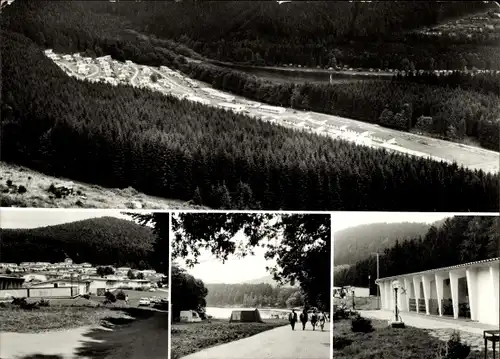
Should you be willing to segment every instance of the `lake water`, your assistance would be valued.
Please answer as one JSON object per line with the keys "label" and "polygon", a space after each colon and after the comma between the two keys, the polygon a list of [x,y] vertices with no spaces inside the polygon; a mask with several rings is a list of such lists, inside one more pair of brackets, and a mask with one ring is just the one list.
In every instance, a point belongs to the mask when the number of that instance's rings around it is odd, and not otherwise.
{"label": "lake water", "polygon": [[[217,307],[206,307],[206,311],[207,315],[211,315],[215,319],[229,319],[233,310],[253,310],[256,308],[235,308],[229,307],[231,308]],[[284,309],[264,309],[258,308],[261,315],[262,319],[270,319],[272,314],[284,313],[285,315],[291,311]]]}

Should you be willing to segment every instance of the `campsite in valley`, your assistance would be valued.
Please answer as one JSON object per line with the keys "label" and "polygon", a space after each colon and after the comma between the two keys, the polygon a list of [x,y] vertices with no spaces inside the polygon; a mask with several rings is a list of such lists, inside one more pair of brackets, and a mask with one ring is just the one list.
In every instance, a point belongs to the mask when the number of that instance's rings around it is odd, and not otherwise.
{"label": "campsite in valley", "polygon": [[173,239],[172,244],[172,322],[171,359],[224,358],[328,358],[330,343],[329,322],[322,329],[307,322],[304,331],[298,324],[293,331],[289,323],[289,316],[293,308],[297,314],[305,310],[311,318],[313,312],[330,312],[330,215],[285,215],[230,213],[181,213],[172,216]]}

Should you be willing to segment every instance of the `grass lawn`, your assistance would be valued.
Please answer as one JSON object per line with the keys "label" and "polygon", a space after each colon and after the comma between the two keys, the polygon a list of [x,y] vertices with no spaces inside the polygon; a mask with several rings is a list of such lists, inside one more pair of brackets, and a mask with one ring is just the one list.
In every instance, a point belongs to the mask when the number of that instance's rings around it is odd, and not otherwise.
{"label": "grass lawn", "polygon": [[210,347],[248,337],[264,331],[288,324],[286,320],[268,320],[264,323],[229,323],[228,321],[216,320],[212,320],[211,324],[207,322],[174,324],[171,332],[172,336],[171,345],[171,359],[177,359],[184,356],[201,350]]}
{"label": "grass lawn", "polygon": [[104,308],[78,307],[61,306],[41,307],[37,309],[29,310],[20,309],[19,307],[8,304],[4,307],[0,307],[0,332],[19,332],[26,333],[79,327],[89,325],[95,325],[99,324],[106,318],[126,318],[125,313]]}
{"label": "grass lawn", "polygon": [[[410,327],[403,329],[394,329],[388,326],[386,321],[371,320],[375,331],[368,333],[355,333],[351,331],[351,320],[334,321],[333,336],[333,357],[337,359],[415,359],[433,359],[437,358],[438,348],[444,344],[436,338],[429,335],[426,330]],[[467,359],[480,359],[484,357],[484,354],[479,352],[471,352]]]}

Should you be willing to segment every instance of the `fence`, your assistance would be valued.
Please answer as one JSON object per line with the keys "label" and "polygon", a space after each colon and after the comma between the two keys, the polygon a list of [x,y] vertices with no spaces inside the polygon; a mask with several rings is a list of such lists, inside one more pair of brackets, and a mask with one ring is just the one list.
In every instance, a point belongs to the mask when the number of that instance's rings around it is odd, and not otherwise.
{"label": "fence", "polygon": [[40,298],[59,297],[71,297],[78,294],[78,287],[65,287],[57,288],[49,287],[47,288],[30,288],[12,289],[0,290],[0,300],[10,299],[12,297]]}

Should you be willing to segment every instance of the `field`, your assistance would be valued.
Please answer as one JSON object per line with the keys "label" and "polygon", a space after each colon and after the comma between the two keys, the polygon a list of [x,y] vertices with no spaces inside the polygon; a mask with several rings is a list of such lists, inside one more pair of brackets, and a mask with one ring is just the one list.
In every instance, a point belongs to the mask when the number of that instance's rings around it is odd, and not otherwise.
{"label": "field", "polygon": [[[394,329],[389,327],[386,321],[373,320],[372,323],[375,330],[371,333],[355,333],[351,331],[351,320],[342,320],[334,322],[333,326],[333,357],[341,359],[376,359],[380,358],[389,359],[399,359],[403,358],[407,359],[436,358],[439,348],[443,348],[444,342],[430,335],[426,330],[409,327],[402,329]],[[473,351],[466,359],[479,359],[483,357],[482,353]]]}
{"label": "field", "polygon": [[210,347],[244,338],[287,324],[285,320],[268,320],[264,323],[229,323],[228,321],[216,320],[210,322],[174,324],[172,328],[171,353],[171,359],[177,359],[200,350]]}
{"label": "field", "polygon": [[[135,209],[139,208],[148,209],[187,209],[204,208],[179,200],[171,200],[143,194],[130,187],[125,189],[111,188],[105,188],[100,186],[49,176],[21,166],[0,162],[0,191],[0,203],[2,207],[27,207],[50,208],[100,208]],[[57,198],[48,191],[51,184],[58,185],[72,183],[74,191],[80,191],[81,195],[76,194],[62,198]],[[20,194],[15,191],[10,190],[6,184],[9,179],[13,185],[23,186],[27,189],[26,193]]]}
{"label": "field", "polygon": [[[479,147],[428,137],[421,134],[411,133],[395,130],[364,122],[342,117],[314,112],[309,112],[283,107],[276,113],[271,112],[260,106],[264,104],[217,90],[215,94],[207,91],[208,85],[198,81],[191,80],[177,72],[167,69],[162,69],[130,63],[126,65],[115,60],[110,59],[101,61],[101,68],[96,74],[93,70],[87,75],[78,75],[76,69],[78,65],[83,63],[80,56],[73,56],[73,60],[64,60],[58,55],[49,55],[58,57],[53,59],[62,69],[72,76],[93,81],[101,80],[114,84],[127,82],[136,87],[150,88],[165,94],[169,93],[179,97],[221,108],[232,109],[233,111],[245,113],[249,116],[298,130],[310,132],[329,137],[336,138],[375,148],[383,148],[390,151],[399,152],[418,157],[429,158],[450,163],[454,162],[467,168],[481,170],[494,173],[499,172],[498,152],[483,149]],[[343,79],[338,77],[337,81],[353,81],[348,76]],[[153,83],[150,79],[151,75],[157,76],[158,82]],[[375,76],[371,72],[366,75]]]}

